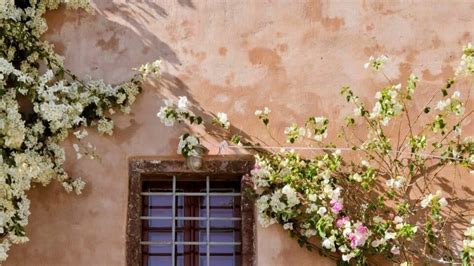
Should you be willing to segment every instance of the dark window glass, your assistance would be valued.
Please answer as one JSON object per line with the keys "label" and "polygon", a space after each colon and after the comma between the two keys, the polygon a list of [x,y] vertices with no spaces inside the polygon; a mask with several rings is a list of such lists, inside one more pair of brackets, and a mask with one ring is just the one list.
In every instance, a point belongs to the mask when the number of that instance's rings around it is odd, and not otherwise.
{"label": "dark window glass", "polygon": [[[209,177],[194,181],[181,181],[175,177],[175,189],[173,193],[173,182],[171,178],[161,181],[144,181],[143,186],[142,240],[143,260],[144,265],[162,266],[171,265],[182,266],[203,266],[207,265],[216,266],[236,266],[241,265],[241,242],[240,181],[213,181]],[[173,216],[173,200],[175,212]]]}

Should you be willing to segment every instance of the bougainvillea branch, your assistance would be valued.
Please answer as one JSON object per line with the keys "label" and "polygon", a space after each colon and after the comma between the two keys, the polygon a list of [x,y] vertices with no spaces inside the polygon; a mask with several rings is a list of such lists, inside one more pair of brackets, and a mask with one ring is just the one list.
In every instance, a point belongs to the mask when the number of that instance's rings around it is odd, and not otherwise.
{"label": "bougainvillea branch", "polygon": [[[252,142],[230,132],[224,135],[233,136],[226,140],[233,142],[235,147],[257,149],[255,169],[250,173],[254,183],[259,224],[265,227],[277,223],[282,225],[299,244],[311,250],[320,245],[326,254],[337,254],[341,264],[367,265],[372,255],[381,255],[392,261],[406,266],[418,262],[431,262],[470,265],[474,252],[474,230],[471,225],[453,246],[453,232],[448,230],[449,224],[465,220],[463,214],[455,205],[464,198],[457,198],[453,183],[448,194],[440,189],[439,184],[443,171],[454,168],[456,173],[451,182],[458,176],[474,174],[474,138],[462,134],[463,122],[474,114],[472,110],[465,111],[466,105],[459,92],[452,87],[461,79],[474,77],[474,51],[470,44],[464,48],[460,64],[454,77],[450,78],[442,88],[431,96],[420,112],[414,116],[410,113],[416,93],[419,78],[411,74],[404,86],[394,83],[382,70],[389,57],[371,57],[365,67],[376,73],[380,71],[389,83],[377,92],[372,106],[362,100],[348,86],[341,88],[341,96],[354,106],[353,114],[344,118],[345,124],[337,136],[346,144],[344,155],[332,142],[327,142],[329,119],[324,117],[310,116],[302,126],[292,122],[284,131],[288,143],[309,144],[307,149],[301,146],[296,150],[287,147],[278,152],[273,152],[273,147]],[[255,111],[255,116],[261,121],[267,132],[271,122],[269,108]],[[224,130],[229,131],[227,116],[222,114],[212,120]],[[316,150],[320,153],[314,157],[303,156],[296,151]],[[398,123],[398,131],[394,138],[387,129]],[[359,136],[357,132],[361,127],[365,128],[366,137]],[[269,137],[280,147],[279,142],[273,137]],[[217,123],[223,117],[225,122]],[[357,156],[343,156],[352,153]]]}
{"label": "bougainvillea branch", "polygon": [[64,171],[65,151],[60,144],[73,131],[77,143],[72,144],[79,160],[84,154],[95,158],[95,148],[89,143],[83,143],[87,133],[86,127],[96,127],[101,134],[113,134],[113,122],[110,117],[117,109],[127,114],[141,89],[141,85],[147,75],[159,73],[159,61],[141,66],[129,81],[114,86],[107,84],[102,80],[80,79],[64,67],[62,58],[54,52],[52,45],[40,38],[47,29],[47,25],[43,15],[47,10],[56,9],[61,4],[67,4],[67,8],[92,10],[87,0],[7,0],[0,2],[0,261],[5,260],[10,246],[28,241],[24,228],[28,224],[29,208],[30,203],[25,193],[35,184],[47,185],[53,180],[60,182],[67,192],[73,192],[80,194],[85,184],[80,178],[72,178]]}

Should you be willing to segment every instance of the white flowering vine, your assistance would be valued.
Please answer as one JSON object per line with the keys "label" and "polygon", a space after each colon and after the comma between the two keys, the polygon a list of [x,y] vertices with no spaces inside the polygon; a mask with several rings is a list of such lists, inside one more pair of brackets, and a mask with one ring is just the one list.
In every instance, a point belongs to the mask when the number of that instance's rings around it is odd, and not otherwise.
{"label": "white flowering vine", "polygon": [[30,203],[26,192],[36,184],[47,185],[54,180],[60,183],[66,191],[81,194],[86,183],[80,178],[70,177],[62,167],[66,159],[64,148],[59,144],[73,132],[76,141],[73,145],[78,160],[87,155],[95,159],[95,148],[85,140],[88,134],[87,127],[94,127],[102,134],[112,134],[114,125],[110,115],[119,110],[125,113],[130,112],[130,105],[134,103],[141,90],[141,84],[147,75],[159,75],[159,61],[141,66],[130,80],[118,85],[108,85],[103,80],[79,79],[64,67],[62,57],[55,53],[51,44],[41,38],[47,27],[46,21],[42,16],[49,10],[55,9],[62,4],[66,4],[68,8],[92,10],[88,0],[60,0],[56,1],[42,0],[27,0],[21,1],[5,0],[0,2],[0,192],[0,262],[6,259],[10,246],[28,241],[25,231],[28,220]]}
{"label": "white flowering vine", "polygon": [[[290,144],[302,144],[322,152],[311,157],[304,156],[293,150],[283,149],[279,152],[265,149],[264,145],[231,132],[224,136],[229,141],[239,145],[243,143],[256,150],[256,164],[250,175],[253,182],[259,223],[265,227],[279,223],[301,245],[311,250],[320,248],[314,244],[313,238],[319,238],[323,254],[338,254],[341,265],[367,265],[370,256],[380,254],[400,265],[415,265],[419,263],[443,262],[471,265],[474,254],[474,230],[472,226],[466,229],[463,250],[458,250],[445,239],[451,237],[444,226],[457,216],[453,209],[457,202],[448,198],[453,195],[443,192],[434,184],[445,167],[466,168],[472,173],[474,169],[474,137],[463,136],[463,121],[472,114],[473,110],[467,110],[461,93],[453,88],[458,80],[467,75],[472,78],[474,74],[474,49],[469,45],[464,48],[460,64],[454,77],[448,80],[440,91],[433,92],[431,99],[414,118],[409,110],[415,97],[419,78],[412,73],[405,84],[395,84],[384,74],[390,84],[382,87],[375,95],[373,104],[367,103],[346,86],[341,89],[341,94],[354,108],[351,114],[345,118],[346,125],[337,136],[348,146],[343,150],[336,148],[334,144],[325,142],[328,137],[329,119],[321,116],[310,116],[303,125],[291,123],[282,132]],[[381,71],[388,58],[381,56],[370,58],[365,67],[375,72]],[[255,111],[255,115],[269,132],[271,110],[266,107]],[[186,156],[184,149],[199,143],[189,135],[180,138],[179,152]],[[226,130],[231,131],[226,114],[218,113],[212,122]],[[366,126],[367,137],[357,136],[354,127]],[[398,138],[393,138],[388,129],[398,127]],[[179,119],[178,112],[168,111],[174,121]],[[357,156],[345,156],[344,152],[355,152]],[[161,115],[162,122],[167,124],[166,115]],[[424,120],[423,125],[418,125],[421,116]],[[412,195],[416,187],[418,197]],[[278,146],[278,140],[270,136]]]}

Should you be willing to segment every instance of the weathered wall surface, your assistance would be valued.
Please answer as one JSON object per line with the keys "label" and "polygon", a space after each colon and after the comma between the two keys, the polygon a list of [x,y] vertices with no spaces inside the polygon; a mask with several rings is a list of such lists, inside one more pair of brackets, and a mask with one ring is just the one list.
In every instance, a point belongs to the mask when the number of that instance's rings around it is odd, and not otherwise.
{"label": "weathered wall surface", "polygon": [[[45,188],[39,187],[31,190],[32,213],[27,231],[31,241],[23,246],[13,248],[6,265],[125,265],[125,230],[128,186],[127,157],[137,155],[170,155],[176,152],[177,138],[185,127],[165,128],[156,117],[162,99],[169,96],[185,95],[195,104],[210,112],[226,111],[235,129],[250,135],[261,135],[268,140],[262,127],[252,115],[255,110],[267,105],[271,110],[274,135],[281,135],[283,128],[293,121],[300,122],[308,115],[327,115],[334,120],[351,111],[338,96],[339,86],[350,83],[358,94],[371,99],[377,85],[384,81],[383,76],[370,74],[361,67],[370,55],[385,54],[392,58],[386,73],[396,80],[405,80],[412,71],[420,76],[425,92],[440,87],[443,80],[451,74],[463,44],[472,40],[474,24],[474,5],[465,1],[383,1],[323,1],[257,0],[253,1],[173,0],[153,1],[95,0],[96,11],[94,15],[60,10],[47,14],[50,28],[47,38],[55,43],[57,51],[65,56],[65,64],[80,76],[90,75],[113,83],[123,81],[131,75],[131,67],[162,57],[164,74],[162,81],[149,83],[135,105],[131,115],[114,114],[117,127],[114,137],[89,136],[89,141],[95,145],[102,159],[75,161],[70,142],[65,144],[69,151],[67,168],[72,175],[81,176],[89,183],[82,196],[67,195],[57,184]],[[258,265],[334,265],[331,261],[300,248],[278,226],[267,229],[258,228]]]}

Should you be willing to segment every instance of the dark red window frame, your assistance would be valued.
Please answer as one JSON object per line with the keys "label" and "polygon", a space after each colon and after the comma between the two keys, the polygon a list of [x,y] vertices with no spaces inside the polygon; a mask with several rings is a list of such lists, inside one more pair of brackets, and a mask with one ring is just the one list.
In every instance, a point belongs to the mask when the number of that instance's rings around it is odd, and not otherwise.
{"label": "dark red window frame", "polygon": [[255,250],[256,252],[255,239],[254,206],[253,198],[247,196],[251,189],[249,186],[250,182],[245,177],[253,167],[254,163],[254,158],[250,155],[230,155],[220,156],[205,156],[202,167],[199,171],[194,171],[186,167],[186,164],[183,158],[173,157],[158,157],[154,156],[144,157],[133,157],[129,159],[129,174],[130,178],[129,191],[129,200],[127,216],[126,241],[126,257],[127,265],[132,266],[143,265],[142,247],[141,243],[142,239],[142,223],[141,218],[143,206],[142,197],[141,193],[143,189],[144,182],[158,179],[169,178],[176,176],[182,181],[201,179],[207,176],[212,176],[212,180],[217,181],[231,181],[236,179],[236,177],[240,177],[241,194],[240,203],[241,214],[242,218],[241,223],[241,261],[243,266],[256,266]]}

